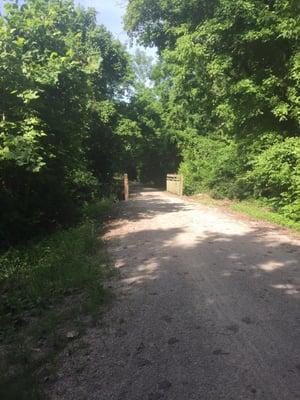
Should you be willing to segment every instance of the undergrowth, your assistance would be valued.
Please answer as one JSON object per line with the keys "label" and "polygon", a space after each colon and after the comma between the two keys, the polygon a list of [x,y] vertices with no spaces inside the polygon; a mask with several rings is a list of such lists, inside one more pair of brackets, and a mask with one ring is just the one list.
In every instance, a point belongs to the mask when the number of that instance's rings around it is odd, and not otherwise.
{"label": "undergrowth", "polygon": [[246,214],[257,219],[266,221],[283,227],[295,230],[300,232],[300,222],[297,222],[275,211],[268,207],[264,204],[258,201],[254,200],[248,200],[250,201],[233,202],[230,208],[236,211],[241,212]]}
{"label": "undergrowth", "polygon": [[112,203],[111,199],[87,205],[84,209],[84,220],[79,226],[63,230],[25,247],[12,248],[0,256],[0,353],[1,357],[0,368],[0,399],[44,399],[45,395],[41,390],[41,383],[54,379],[55,373],[54,362],[56,354],[72,339],[79,336],[87,321],[98,319],[101,306],[109,295],[103,284],[113,273],[102,241],[98,238],[100,226]]}

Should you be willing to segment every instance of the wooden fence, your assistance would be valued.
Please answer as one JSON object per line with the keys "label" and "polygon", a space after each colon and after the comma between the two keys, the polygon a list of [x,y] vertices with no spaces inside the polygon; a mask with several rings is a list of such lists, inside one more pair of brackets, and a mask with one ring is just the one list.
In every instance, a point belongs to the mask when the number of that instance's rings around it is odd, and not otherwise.
{"label": "wooden fence", "polygon": [[167,177],[166,183],[167,191],[175,194],[181,196],[183,195],[183,177],[182,175],[172,174],[168,174]]}

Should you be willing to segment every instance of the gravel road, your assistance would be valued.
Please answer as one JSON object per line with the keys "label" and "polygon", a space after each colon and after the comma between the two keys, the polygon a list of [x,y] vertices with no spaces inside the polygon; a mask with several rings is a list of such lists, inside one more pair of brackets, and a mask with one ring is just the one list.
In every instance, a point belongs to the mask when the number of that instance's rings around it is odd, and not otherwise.
{"label": "gravel road", "polygon": [[289,400],[300,399],[300,316],[299,312],[300,286],[300,239],[268,224],[251,221],[217,208],[198,204],[156,190],[144,189],[134,194],[129,202],[118,205],[118,217],[111,221],[106,236],[111,254],[122,277],[113,283],[116,299],[104,317],[101,326],[89,330],[83,340],[88,345],[79,347],[76,352],[62,354],[59,378],[52,390],[51,399],[78,400],[151,400],[164,399],[175,400],[246,399]]}

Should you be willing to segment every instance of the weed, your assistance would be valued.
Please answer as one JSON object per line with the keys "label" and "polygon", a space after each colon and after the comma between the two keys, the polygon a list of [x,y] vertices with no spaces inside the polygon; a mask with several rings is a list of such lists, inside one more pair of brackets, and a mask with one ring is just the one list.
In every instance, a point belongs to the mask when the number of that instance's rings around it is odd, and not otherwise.
{"label": "weed", "polygon": [[232,210],[244,213],[252,217],[272,223],[277,225],[295,230],[300,232],[300,223],[290,219],[287,217],[271,209],[262,203],[255,200],[250,201],[233,202],[231,206]]}
{"label": "weed", "polygon": [[60,231],[26,247],[12,248],[0,256],[0,339],[2,358],[0,369],[0,398],[10,399],[38,400],[46,397],[40,390],[40,382],[46,382],[50,376],[56,376],[51,366],[55,365],[55,356],[71,341],[69,332],[76,332],[76,338],[83,334],[88,321],[97,320],[101,311],[101,307],[109,297],[109,293],[102,284],[114,273],[110,267],[104,244],[98,237],[98,229],[110,207],[112,200],[104,200],[85,207],[85,220],[79,226]]}

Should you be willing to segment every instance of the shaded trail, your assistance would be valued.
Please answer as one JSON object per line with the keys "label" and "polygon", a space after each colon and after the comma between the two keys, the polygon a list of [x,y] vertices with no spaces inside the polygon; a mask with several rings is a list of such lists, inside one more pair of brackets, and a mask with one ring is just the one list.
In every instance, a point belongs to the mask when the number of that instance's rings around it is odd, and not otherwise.
{"label": "shaded trail", "polygon": [[299,270],[300,254],[300,240],[289,236],[279,229],[266,224],[240,220],[218,209],[188,202],[162,192],[146,189],[135,194],[129,202],[118,205],[118,218],[111,222],[106,236],[112,256],[121,274],[121,279],[114,283],[117,299],[105,316],[101,326],[91,329],[83,339],[90,347],[79,349],[68,357],[64,353],[61,359],[60,378],[52,389],[52,399],[142,400],[243,399],[293,400],[300,399],[300,324],[299,316],[300,282]]}

